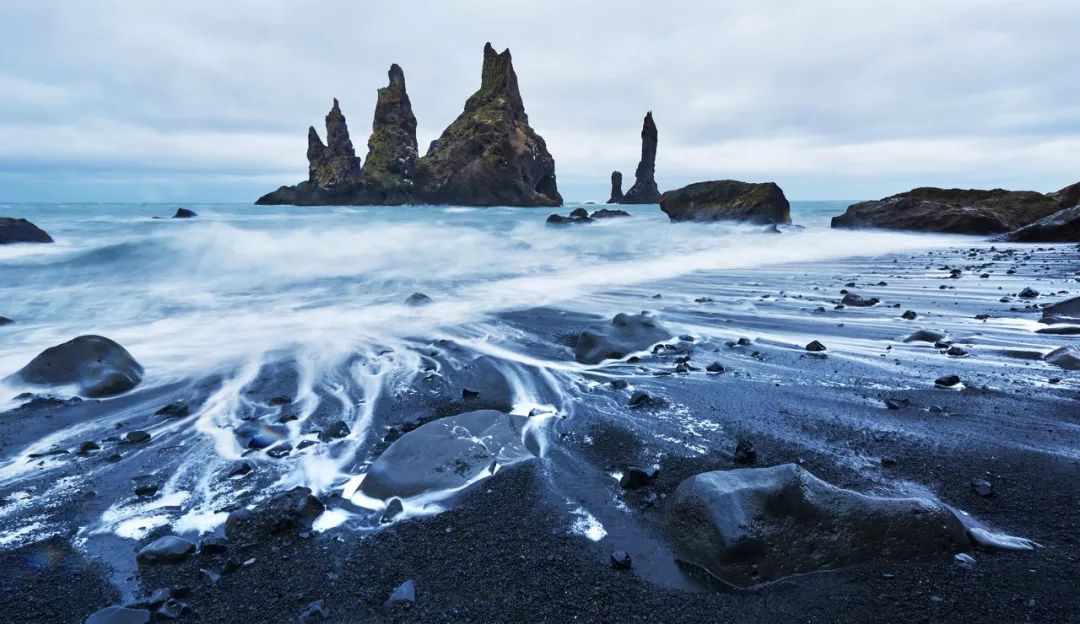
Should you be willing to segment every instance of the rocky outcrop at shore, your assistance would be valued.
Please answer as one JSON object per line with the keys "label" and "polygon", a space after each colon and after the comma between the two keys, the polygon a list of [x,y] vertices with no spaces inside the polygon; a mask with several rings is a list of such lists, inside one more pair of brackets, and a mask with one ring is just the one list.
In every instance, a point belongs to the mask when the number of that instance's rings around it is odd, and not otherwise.
{"label": "rocky outcrop at shore", "polygon": [[120,344],[101,336],[85,335],[45,350],[12,376],[16,381],[37,385],[77,385],[81,393],[89,397],[106,397],[126,392],[141,383],[143,368]]}
{"label": "rocky outcrop at shore", "polygon": [[558,206],[563,203],[556,184],[554,161],[543,139],[531,128],[523,103],[509,49],[497,54],[489,42],[485,45],[481,86],[467,101],[463,112],[432,144],[417,166],[415,180],[419,195],[425,202],[438,204],[532,206]]}
{"label": "rocky outcrop at shore", "polygon": [[613,204],[621,203],[624,197],[622,189],[622,173],[616,170],[611,173],[611,191],[609,199],[606,203]]}
{"label": "rocky outcrop at shore", "polygon": [[735,586],[751,586],[796,574],[878,560],[945,559],[971,546],[963,525],[946,506],[922,498],[883,498],[864,495],[831,485],[793,464],[757,469],[741,469],[703,473],[683,481],[676,490],[669,513],[669,534],[682,556]]}
{"label": "rocky outcrop at shore", "polygon": [[308,143],[309,179],[294,186],[284,186],[258,199],[256,204],[333,205],[455,204],[460,205],[558,206],[562,204],[555,177],[554,161],[543,139],[529,125],[508,49],[497,54],[489,43],[485,46],[481,88],[467,100],[463,113],[431,145],[425,157],[418,158],[416,121],[406,89],[403,71],[396,63],[389,69],[389,85],[379,89],[367,156],[363,163],[356,157],[345,118],[336,99],[326,119],[327,142],[324,146],[315,128],[309,128]]}
{"label": "rocky outcrop at shore", "polygon": [[646,350],[659,342],[672,338],[673,334],[652,316],[646,313],[634,315],[621,313],[615,316],[610,323],[593,326],[585,330],[579,335],[575,350],[575,360],[585,364],[597,364],[608,359],[620,359],[632,353]]}
{"label": "rocky outcrop at shore", "polygon": [[655,204],[661,202],[661,196],[655,181],[655,161],[657,149],[658,132],[650,110],[644,118],[641,134],[642,143],[641,158],[635,172],[635,182],[618,203],[627,204]]}
{"label": "rocky outcrop at shore", "polygon": [[661,210],[673,221],[716,221],[721,220],[742,221],[761,224],[777,223],[782,224],[791,224],[790,205],[780,187],[774,183],[750,183],[732,180],[721,180],[695,183],[673,191],[665,192],[660,201]]}
{"label": "rocky outcrop at shore", "polygon": [[0,217],[0,244],[25,243],[52,243],[53,239],[44,231],[25,219],[5,217]]}
{"label": "rocky outcrop at shore", "polygon": [[832,228],[876,228],[984,235],[1004,233],[1032,223],[1062,209],[1061,200],[1054,196],[1028,191],[942,189],[929,187],[917,189],[875,201],[861,202],[850,206],[845,213],[832,219]]}
{"label": "rocky outcrop at shore", "polygon": [[1002,240],[1012,242],[1080,242],[1080,206],[1074,206],[1052,214],[1002,236]]}

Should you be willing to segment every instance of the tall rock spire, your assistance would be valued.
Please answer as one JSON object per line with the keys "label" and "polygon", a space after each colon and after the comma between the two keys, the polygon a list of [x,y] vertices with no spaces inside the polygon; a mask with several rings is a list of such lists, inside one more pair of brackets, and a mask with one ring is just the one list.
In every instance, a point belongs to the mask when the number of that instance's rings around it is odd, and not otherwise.
{"label": "tall rock spire", "polygon": [[489,42],[484,49],[481,86],[467,101],[462,113],[431,146],[427,154],[418,163],[415,179],[420,198],[432,203],[473,205],[560,206],[563,201],[557,189],[553,159],[543,139],[529,126],[509,49],[497,54]]}
{"label": "tall rock spire", "polygon": [[406,89],[403,71],[397,64],[392,64],[388,72],[389,84],[379,89],[371,134],[368,141],[369,150],[363,166],[364,177],[387,186],[409,184],[417,162],[418,150],[416,135],[417,122]]}
{"label": "tall rock spire", "polygon": [[309,173],[309,181],[320,188],[329,189],[345,186],[355,181],[360,172],[360,162],[356,155],[349,134],[346,120],[340,109],[338,101],[335,97],[331,110],[326,116],[326,130],[327,144],[323,146],[314,128],[309,128],[308,145]]}
{"label": "tall rock spire", "polygon": [[648,204],[659,203],[661,195],[655,181],[655,164],[658,136],[659,135],[650,110],[645,116],[641,133],[642,145],[641,158],[635,173],[635,183],[626,193],[621,203],[628,204]]}

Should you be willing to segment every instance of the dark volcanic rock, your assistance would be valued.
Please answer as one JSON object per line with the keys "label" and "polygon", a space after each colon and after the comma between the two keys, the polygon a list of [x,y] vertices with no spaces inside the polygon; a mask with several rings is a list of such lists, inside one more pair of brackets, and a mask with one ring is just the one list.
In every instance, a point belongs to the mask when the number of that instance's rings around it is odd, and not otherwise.
{"label": "dark volcanic rock", "polygon": [[661,210],[667,214],[672,221],[707,221],[724,220],[745,221],[761,224],[777,223],[786,224],[791,223],[790,205],[783,192],[775,183],[750,183],[730,180],[695,183],[676,190],[665,192],[660,201]]}
{"label": "dark volcanic rock", "polygon": [[431,145],[427,153],[418,163],[415,174],[416,186],[425,201],[438,204],[532,206],[559,206],[563,202],[557,188],[554,161],[543,139],[529,125],[509,50],[497,54],[489,43],[485,45],[481,87],[467,101],[463,112]]}
{"label": "dark volcanic rock", "polygon": [[176,562],[181,561],[196,550],[195,545],[189,541],[174,535],[167,535],[156,540],[139,551],[137,557],[138,562],[144,564],[150,564],[166,562]]}
{"label": "dark volcanic rock", "polygon": [[1002,240],[1014,242],[1080,242],[1080,206],[1074,206],[1059,211],[1042,218],[1030,224],[1015,230],[1003,236]]}
{"label": "dark volcanic rock", "polygon": [[1006,232],[1033,222],[1060,210],[1061,206],[1054,198],[1039,193],[1027,191],[944,189],[935,188],[920,188],[879,200],[858,203],[849,207],[845,214],[832,218],[832,228],[883,228],[971,234],[993,234]]}
{"label": "dark volcanic rock", "polygon": [[877,304],[881,301],[875,297],[863,297],[855,293],[846,293],[840,304],[847,306],[860,307],[869,307]]}
{"label": "dark volcanic rock", "polygon": [[193,218],[199,216],[194,211],[184,208],[178,208],[172,219],[184,219]]}
{"label": "dark volcanic rock", "polygon": [[660,202],[661,196],[655,181],[655,162],[657,147],[658,135],[651,111],[648,111],[644,119],[641,134],[642,143],[641,158],[635,172],[635,183],[625,194],[619,203],[626,204],[655,204]]}
{"label": "dark volcanic rock", "polygon": [[687,479],[677,487],[669,512],[669,534],[683,559],[698,564],[725,581],[738,586],[749,586],[795,574],[840,567],[873,560],[945,559],[970,546],[963,525],[945,506],[920,498],[891,499],[868,496],[833,486],[794,464],[766,468],[708,472]]}
{"label": "dark volcanic rock", "polygon": [[404,302],[406,305],[415,306],[427,305],[434,302],[427,294],[417,292],[409,296]]}
{"label": "dark volcanic rock", "polygon": [[27,383],[39,385],[61,385],[78,384],[81,393],[91,397],[102,397],[116,395],[127,391],[139,384],[142,378],[143,368],[122,346],[107,338],[99,336],[89,335],[78,337],[68,342],[47,349],[14,374],[13,378]]}
{"label": "dark volcanic rock", "polygon": [[622,189],[622,173],[618,171],[613,171],[611,175],[611,193],[607,203],[612,204],[622,203],[624,196]]}
{"label": "dark volcanic rock", "polygon": [[613,551],[610,555],[610,561],[613,568],[617,570],[628,570],[632,568],[632,559],[630,554],[625,551]]}
{"label": "dark volcanic rock", "polygon": [[309,181],[318,187],[324,189],[333,189],[346,186],[355,181],[361,170],[360,161],[356,156],[345,118],[341,111],[338,101],[335,97],[330,111],[325,118],[327,142],[324,147],[313,128],[309,130]]}
{"label": "dark volcanic rock", "polygon": [[634,466],[630,466],[625,469],[619,481],[620,486],[625,489],[636,489],[647,486],[653,482],[658,475],[657,471],[649,470]]}
{"label": "dark volcanic rock", "polygon": [[805,350],[811,352],[823,352],[828,349],[818,340],[814,340],[805,346]]}
{"label": "dark volcanic rock", "polygon": [[3,316],[0,316],[0,326],[8,325],[13,323],[15,322],[11,319]]}
{"label": "dark volcanic rock", "polygon": [[496,465],[508,465],[531,459],[535,456],[524,446],[519,430],[525,419],[492,410],[480,410],[434,420],[404,434],[390,445],[372,465],[361,485],[361,491],[367,496],[384,500],[395,497],[404,498],[423,493],[460,488],[487,473],[493,473]]}
{"label": "dark volcanic rock", "polygon": [[229,539],[244,542],[257,542],[266,536],[287,531],[303,531],[310,528],[311,524],[324,510],[323,504],[313,496],[310,489],[303,487],[296,487],[291,490],[280,493],[258,505],[253,509],[243,509],[231,512],[226,521],[225,530]]}
{"label": "dark volcanic rock", "polygon": [[53,239],[44,231],[25,219],[18,219],[6,217],[0,217],[0,244],[23,243],[52,243]]}
{"label": "dark volcanic rock", "polygon": [[620,359],[634,352],[646,350],[659,342],[670,339],[674,335],[647,313],[635,315],[620,313],[615,316],[610,323],[591,327],[581,332],[575,351],[575,360],[587,364],[597,364],[608,359]]}
{"label": "dark volcanic rock", "polygon": [[389,85],[379,89],[371,134],[368,141],[369,151],[362,167],[362,175],[387,188],[404,187],[403,192],[411,192],[411,180],[418,158],[416,131],[417,123],[406,88],[403,70],[396,64],[392,64],[388,73]]}
{"label": "dark volcanic rock", "polygon": [[387,600],[384,606],[387,610],[392,610],[399,607],[406,606],[410,606],[415,603],[416,599],[415,592],[415,583],[412,579],[408,579],[396,588]]}
{"label": "dark volcanic rock", "polygon": [[1080,322],[1080,297],[1074,297],[1047,306],[1043,308],[1040,322],[1046,324],[1065,323]]}
{"label": "dark volcanic rock", "polygon": [[1063,346],[1048,353],[1044,358],[1046,362],[1067,370],[1080,370],[1080,350],[1073,346]]}
{"label": "dark volcanic rock", "polygon": [[630,217],[629,213],[623,210],[616,210],[604,208],[599,210],[594,211],[590,216],[593,219],[599,219],[623,217]]}
{"label": "dark volcanic rock", "polygon": [[551,214],[546,220],[546,224],[550,226],[557,226],[592,223],[593,219],[588,216],[576,216],[572,214],[569,216],[564,216],[557,214]]}

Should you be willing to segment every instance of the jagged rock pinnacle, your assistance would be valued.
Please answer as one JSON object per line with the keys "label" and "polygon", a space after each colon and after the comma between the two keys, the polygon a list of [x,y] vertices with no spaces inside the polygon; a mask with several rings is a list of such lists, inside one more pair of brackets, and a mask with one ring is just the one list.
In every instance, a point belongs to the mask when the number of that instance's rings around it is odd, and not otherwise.
{"label": "jagged rock pinnacle", "polygon": [[645,116],[641,133],[642,145],[641,159],[635,173],[635,183],[626,193],[621,203],[628,204],[646,204],[659,203],[661,197],[655,181],[655,164],[658,136],[659,135],[650,110]]}
{"label": "jagged rock pinnacle", "polygon": [[389,82],[387,86],[379,89],[371,133],[368,142],[369,151],[363,166],[363,176],[386,186],[397,186],[410,185],[412,175],[417,163],[418,153],[416,134],[417,123],[406,88],[404,75],[400,66],[392,64],[388,72]]}
{"label": "jagged rock pinnacle", "polygon": [[607,204],[615,204],[623,202],[624,195],[622,189],[622,173],[616,170],[611,173],[611,193]]}

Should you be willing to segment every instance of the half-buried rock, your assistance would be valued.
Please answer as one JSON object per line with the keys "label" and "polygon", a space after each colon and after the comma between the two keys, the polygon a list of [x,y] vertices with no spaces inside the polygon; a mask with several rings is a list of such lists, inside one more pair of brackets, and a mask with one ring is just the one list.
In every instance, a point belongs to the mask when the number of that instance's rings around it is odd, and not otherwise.
{"label": "half-buried rock", "polygon": [[1046,362],[1067,370],[1080,370],[1080,349],[1070,345],[1058,348],[1045,355],[1044,358]]}
{"label": "half-buried rock", "polygon": [[406,433],[387,448],[372,465],[359,490],[368,497],[385,500],[393,497],[406,498],[422,494],[459,490],[493,473],[496,467],[518,463],[534,457],[523,442],[521,428],[527,419],[492,410],[482,410],[459,414],[430,422]]}
{"label": "half-buried rock", "polygon": [[579,336],[575,351],[575,359],[579,362],[587,364],[597,364],[608,359],[620,359],[632,353],[647,350],[657,343],[671,339],[674,335],[651,315],[644,313],[633,315],[622,313],[615,316],[610,323],[591,327],[583,331]]}
{"label": "half-buried rock", "polygon": [[179,562],[195,551],[196,547],[192,542],[174,535],[167,535],[156,540],[139,551],[137,557],[138,563],[151,564],[165,562]]}
{"label": "half-buried rock", "polygon": [[792,463],[768,468],[709,472],[690,477],[677,487],[669,514],[669,533],[681,557],[736,586],[750,586],[795,574],[837,568],[871,560],[945,559],[970,546],[963,524],[943,505],[920,498],[891,499],[868,496],[833,486]]}
{"label": "half-buried rock", "polygon": [[322,503],[313,496],[310,489],[303,487],[296,487],[288,491],[280,493],[251,509],[243,509],[231,512],[226,521],[225,529],[228,539],[243,542],[254,543],[271,535],[289,531],[301,532],[310,529],[312,523],[325,509]]}
{"label": "half-buried rock", "polygon": [[90,397],[104,397],[123,393],[133,388],[141,382],[143,367],[119,344],[103,336],[85,335],[45,350],[24,367],[11,376],[14,380],[37,385],[77,385],[81,393]]}

